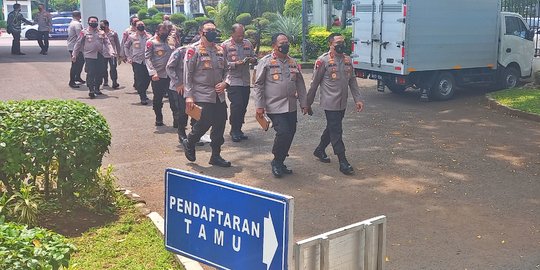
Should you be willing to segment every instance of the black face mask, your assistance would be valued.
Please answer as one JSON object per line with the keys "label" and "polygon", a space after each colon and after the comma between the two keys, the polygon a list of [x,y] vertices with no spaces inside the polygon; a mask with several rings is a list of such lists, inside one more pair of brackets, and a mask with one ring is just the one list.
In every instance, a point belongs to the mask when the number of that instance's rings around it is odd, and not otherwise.
{"label": "black face mask", "polygon": [[216,41],[218,36],[218,33],[215,31],[208,31],[210,32],[205,32],[203,33],[206,38],[208,42],[212,42],[212,43]]}
{"label": "black face mask", "polygon": [[145,26],[141,26],[143,25],[139,26],[136,27],[138,31],[144,31],[145,30]]}
{"label": "black face mask", "polygon": [[94,23],[89,23],[89,26],[93,28],[97,28],[98,27],[98,23],[96,22]]}
{"label": "black face mask", "polygon": [[345,50],[345,45],[343,44],[339,44],[335,46],[334,45],[335,52],[339,54],[343,54]]}
{"label": "black face mask", "polygon": [[290,46],[289,44],[286,44],[282,45],[278,47],[278,51],[284,54],[288,54]]}

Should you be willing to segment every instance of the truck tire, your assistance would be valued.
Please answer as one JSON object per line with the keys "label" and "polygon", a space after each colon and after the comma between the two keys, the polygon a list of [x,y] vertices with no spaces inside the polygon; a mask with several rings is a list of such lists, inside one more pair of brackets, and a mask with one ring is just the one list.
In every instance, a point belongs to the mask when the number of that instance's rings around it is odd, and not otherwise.
{"label": "truck tire", "polygon": [[501,72],[499,86],[502,89],[507,89],[514,88],[518,85],[520,76],[519,72],[516,68],[512,67],[507,67]]}
{"label": "truck tire", "polygon": [[449,72],[442,72],[437,75],[433,85],[432,85],[430,93],[432,97],[436,100],[448,100],[452,98],[455,93],[456,87],[456,83],[453,75]]}
{"label": "truck tire", "polygon": [[400,94],[404,93],[407,88],[407,86],[405,85],[399,85],[392,82],[393,83],[387,83],[386,85],[391,92],[395,94]]}

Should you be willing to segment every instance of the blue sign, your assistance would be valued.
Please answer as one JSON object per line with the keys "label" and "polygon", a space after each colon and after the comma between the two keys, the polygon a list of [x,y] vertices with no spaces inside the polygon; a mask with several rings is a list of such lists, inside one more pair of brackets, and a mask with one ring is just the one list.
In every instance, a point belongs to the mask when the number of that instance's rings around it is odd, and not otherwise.
{"label": "blue sign", "polygon": [[165,245],[168,250],[221,269],[242,270],[267,270],[286,269],[291,258],[289,248],[292,231],[292,205],[293,197],[274,193],[209,177],[173,169],[167,169],[165,175]]}

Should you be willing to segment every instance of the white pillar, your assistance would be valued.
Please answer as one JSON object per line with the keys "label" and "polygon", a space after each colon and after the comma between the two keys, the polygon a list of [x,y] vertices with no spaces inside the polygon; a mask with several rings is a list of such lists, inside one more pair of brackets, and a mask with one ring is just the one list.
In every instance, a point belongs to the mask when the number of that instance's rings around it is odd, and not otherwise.
{"label": "white pillar", "polygon": [[111,29],[121,34],[125,28],[129,27],[129,0],[116,0],[112,1],[102,0],[80,0],[80,7],[83,19],[82,20],[85,26],[87,25],[87,18],[90,16],[95,16],[99,18],[99,20],[106,19],[109,21]]}

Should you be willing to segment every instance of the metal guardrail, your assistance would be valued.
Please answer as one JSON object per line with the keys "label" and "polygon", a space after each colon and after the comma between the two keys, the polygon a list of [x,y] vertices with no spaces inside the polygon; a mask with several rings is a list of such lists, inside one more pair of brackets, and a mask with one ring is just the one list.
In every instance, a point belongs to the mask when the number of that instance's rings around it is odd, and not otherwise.
{"label": "metal guardrail", "polygon": [[295,266],[295,270],[385,270],[384,264],[386,255],[386,216],[379,216],[307,239],[296,243],[294,250]]}

